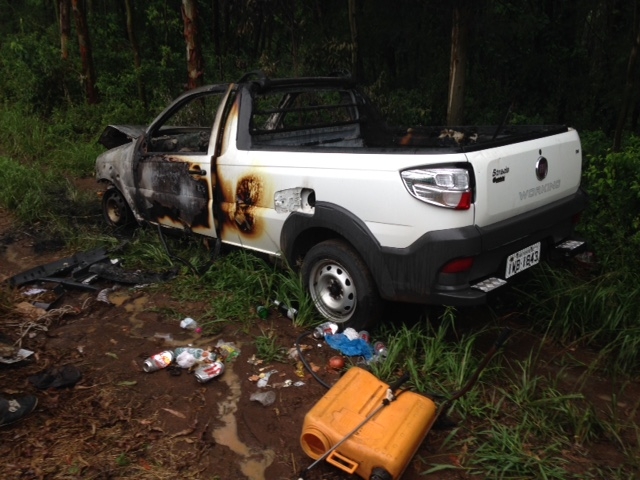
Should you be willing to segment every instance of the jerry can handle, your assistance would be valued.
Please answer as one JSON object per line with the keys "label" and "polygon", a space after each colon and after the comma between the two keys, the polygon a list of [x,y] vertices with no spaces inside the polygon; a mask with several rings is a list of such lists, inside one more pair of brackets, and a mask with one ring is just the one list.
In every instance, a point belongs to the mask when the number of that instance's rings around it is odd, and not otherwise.
{"label": "jerry can handle", "polygon": [[358,463],[342,455],[335,449],[326,459],[327,462],[341,469],[349,474],[353,474],[356,470],[358,466]]}

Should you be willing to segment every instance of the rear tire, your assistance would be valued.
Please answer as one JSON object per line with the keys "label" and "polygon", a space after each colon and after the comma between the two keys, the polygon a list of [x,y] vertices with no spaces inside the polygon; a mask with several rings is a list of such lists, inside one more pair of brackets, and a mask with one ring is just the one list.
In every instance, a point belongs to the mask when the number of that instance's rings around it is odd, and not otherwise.
{"label": "rear tire", "polygon": [[107,224],[111,227],[115,228],[128,226],[132,224],[134,219],[132,212],[126,201],[119,190],[114,188],[107,189],[102,198],[102,204],[103,216]]}
{"label": "rear tire", "polygon": [[350,327],[359,330],[374,324],[380,319],[383,303],[378,294],[376,285],[365,263],[355,250],[345,242],[337,239],[331,239],[320,243],[311,248],[304,257],[301,271],[303,280],[319,313],[326,319],[339,325],[342,329]]}

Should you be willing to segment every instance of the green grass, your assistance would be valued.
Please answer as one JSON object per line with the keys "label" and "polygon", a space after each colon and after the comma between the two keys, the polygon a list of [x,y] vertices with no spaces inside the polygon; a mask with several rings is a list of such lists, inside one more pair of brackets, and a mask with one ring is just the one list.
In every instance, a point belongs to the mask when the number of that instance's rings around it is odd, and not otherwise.
{"label": "green grass", "polygon": [[267,364],[275,361],[280,362],[286,362],[286,347],[279,345],[277,336],[275,331],[270,329],[262,330],[261,335],[255,337],[255,342],[257,353],[257,357],[262,360]]}
{"label": "green grass", "polygon": [[535,330],[546,332],[559,342],[590,347],[599,350],[599,356],[591,368],[604,368],[611,371],[617,371],[632,375],[636,373],[640,366],[640,276],[635,272],[624,271],[604,273],[588,279],[577,277],[562,269],[554,269],[547,265],[541,265],[532,272],[533,277],[519,292],[519,300],[525,313],[535,320]]}

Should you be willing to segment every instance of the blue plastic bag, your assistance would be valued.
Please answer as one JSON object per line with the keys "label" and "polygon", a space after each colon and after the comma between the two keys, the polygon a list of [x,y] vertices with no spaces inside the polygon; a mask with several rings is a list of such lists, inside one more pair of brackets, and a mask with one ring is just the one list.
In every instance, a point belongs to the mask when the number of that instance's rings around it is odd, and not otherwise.
{"label": "blue plastic bag", "polygon": [[368,361],[373,355],[373,350],[370,344],[360,338],[351,340],[343,334],[340,333],[332,335],[326,335],[325,340],[328,345],[347,356],[362,356]]}

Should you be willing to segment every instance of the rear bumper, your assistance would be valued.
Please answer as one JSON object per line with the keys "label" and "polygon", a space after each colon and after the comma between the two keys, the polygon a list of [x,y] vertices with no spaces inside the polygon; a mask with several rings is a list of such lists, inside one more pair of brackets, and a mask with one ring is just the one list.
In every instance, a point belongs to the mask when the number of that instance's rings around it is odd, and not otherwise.
{"label": "rear bumper", "polygon": [[[540,241],[542,259],[548,259],[562,242],[573,237],[574,217],[586,208],[587,200],[586,194],[580,190],[572,196],[528,213],[482,228],[474,226],[431,232],[426,234],[409,247],[404,249],[380,248],[378,254],[370,256],[370,268],[378,284],[381,296],[389,300],[428,304],[442,304],[456,306],[478,305],[486,302],[487,293],[471,286],[489,277],[504,278],[506,258],[513,253]],[[472,269],[464,273],[448,274],[439,272],[445,264],[460,257],[474,257]]]}

